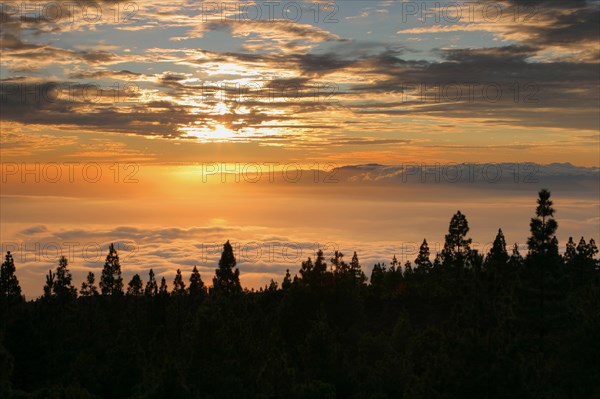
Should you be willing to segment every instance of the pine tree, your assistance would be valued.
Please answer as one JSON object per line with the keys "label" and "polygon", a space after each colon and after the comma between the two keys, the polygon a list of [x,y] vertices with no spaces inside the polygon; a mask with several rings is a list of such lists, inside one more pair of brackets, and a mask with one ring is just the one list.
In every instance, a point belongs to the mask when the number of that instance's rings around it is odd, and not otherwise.
{"label": "pine tree", "polygon": [[236,264],[236,261],[231,244],[227,241],[224,245],[224,248],[219,263],[219,267],[216,271],[213,280],[213,289],[217,292],[228,294],[241,293],[242,290],[239,278],[239,269],[235,268]]}
{"label": "pine tree", "polygon": [[265,292],[276,292],[278,289],[278,283],[272,279],[271,280],[267,287],[266,285]]}
{"label": "pine tree", "polygon": [[572,277],[572,281],[577,287],[596,280],[593,277],[598,268],[599,262],[593,258],[599,252],[594,240],[591,238],[588,245],[585,240],[582,236],[576,248],[571,238],[567,244],[567,250],[564,256],[566,266],[568,267],[568,271]]}
{"label": "pine tree", "polygon": [[2,298],[13,299],[21,299],[21,288],[18,280],[15,274],[16,269],[14,263],[13,257],[8,250],[5,259],[5,260],[0,267],[0,295]]}
{"label": "pine tree", "polygon": [[100,287],[103,295],[119,295],[123,294],[123,281],[121,275],[121,270],[118,253],[115,249],[113,244],[110,244],[109,249],[109,253],[107,256],[102,272],[100,283]]}
{"label": "pine tree", "polygon": [[320,248],[317,252],[313,272],[317,278],[318,279],[320,279],[327,272],[327,268],[323,252]]}
{"label": "pine tree", "polygon": [[379,291],[384,287],[384,282],[386,269],[385,264],[376,263],[373,268],[370,279],[371,286],[376,290]]}
{"label": "pine tree", "polygon": [[430,260],[430,252],[428,244],[425,238],[419,249],[419,253],[417,257],[414,262],[415,262],[415,268],[418,273],[422,274],[430,272],[433,266]]}
{"label": "pine tree", "polygon": [[[580,244],[581,245],[581,240],[580,242],[578,246],[576,247],[572,237],[569,237],[569,239],[566,245],[566,249],[565,253],[563,257],[564,260],[566,265],[570,267],[574,267],[577,259],[578,252],[577,247],[578,249]],[[582,239],[585,246],[585,242],[582,236],[582,238],[581,238]]]}
{"label": "pine tree", "polygon": [[51,268],[46,276],[46,282],[43,288],[43,292],[44,292],[43,296],[46,300],[47,299],[54,297],[54,289],[53,289],[55,281],[55,275],[52,271]]}
{"label": "pine tree", "polygon": [[77,292],[76,288],[72,284],[72,276],[68,268],[68,261],[66,257],[62,256],[59,260],[59,265],[56,270],[55,276],[55,280],[52,287],[54,293],[58,298],[65,299],[73,299],[77,297]]}
{"label": "pine tree", "polygon": [[433,263],[433,269],[435,270],[439,270],[443,263],[443,259],[441,253],[437,253]]}
{"label": "pine tree", "polygon": [[145,288],[144,293],[147,296],[153,296],[157,295],[158,291],[158,286],[155,277],[155,275],[152,269],[150,269],[149,274],[149,279],[147,283]]}
{"label": "pine tree", "polygon": [[[558,253],[558,244],[555,234],[558,226],[557,222],[553,219],[554,211],[552,207],[553,203],[550,199],[550,192],[543,188],[539,193],[536,210],[536,217],[531,219],[530,226],[531,235],[528,239],[528,254],[527,259],[528,267],[527,276],[532,283],[537,277],[539,288],[539,342],[540,352],[544,351],[544,339],[546,332],[546,292],[549,287],[552,295],[556,295],[556,279],[547,279],[546,275],[556,271],[560,263],[562,262]],[[550,287],[547,286],[550,280]]]}
{"label": "pine tree", "polygon": [[284,290],[288,290],[292,285],[291,275],[289,271],[289,269],[287,269],[286,272],[284,279],[282,283],[282,289]]}
{"label": "pine tree", "polygon": [[167,283],[165,277],[162,277],[161,280],[160,286],[158,292],[159,295],[164,296],[168,295],[168,290]]}
{"label": "pine tree", "polygon": [[539,197],[537,201],[536,217],[531,219],[530,226],[531,235],[528,239],[529,256],[537,256],[548,257],[549,255],[558,254],[558,249],[556,246],[555,235],[558,225],[553,216],[555,211],[552,207],[553,203],[550,199],[551,194],[547,189],[542,189],[539,193]]}
{"label": "pine tree", "polygon": [[[304,285],[313,287],[324,286],[327,274],[327,266],[323,252],[320,248],[316,254],[316,258],[314,264],[310,257],[305,261],[302,264],[300,272],[302,284]],[[338,255],[339,258],[339,252]]]}
{"label": "pine tree", "polygon": [[334,252],[334,256],[330,259],[332,272],[337,276],[342,276],[346,274],[348,270],[348,266],[347,265],[343,260],[344,254],[337,250]]}
{"label": "pine tree", "polygon": [[450,221],[448,234],[446,234],[444,247],[441,253],[443,266],[453,266],[461,268],[467,265],[472,255],[470,245],[473,240],[465,238],[469,231],[469,227],[466,217],[459,210]]}
{"label": "pine tree", "polygon": [[485,262],[486,267],[491,268],[501,268],[506,265],[509,260],[509,256],[507,252],[505,238],[501,229],[499,229],[496,237],[491,248],[486,257]]}
{"label": "pine tree", "polygon": [[363,271],[362,271],[360,263],[356,252],[354,252],[352,259],[349,265],[349,271],[355,283],[360,285],[362,284],[366,281],[366,277]]}
{"label": "pine tree", "polygon": [[511,256],[510,257],[508,262],[510,269],[514,271],[518,271],[522,269],[524,263],[524,259],[523,258],[520,254],[518,245],[516,242],[513,247]]}
{"label": "pine tree", "polygon": [[132,278],[130,282],[128,284],[127,295],[134,296],[139,296],[143,295],[144,291],[143,290],[143,283],[139,275],[135,274]]}
{"label": "pine tree", "polygon": [[586,244],[585,240],[582,236],[576,248],[576,258],[578,262],[585,268],[592,270],[595,268],[595,263],[594,258],[598,253],[598,249],[593,238],[590,239],[588,244]]}
{"label": "pine tree", "polygon": [[174,279],[173,286],[172,295],[176,295],[179,296],[184,295],[187,293],[183,279],[180,269],[177,269],[175,278]]}
{"label": "pine tree", "polygon": [[80,294],[85,297],[94,296],[98,295],[98,290],[95,284],[95,276],[93,272],[89,272],[86,278],[86,281],[83,282],[81,287]]}
{"label": "pine tree", "polygon": [[410,278],[414,273],[413,268],[410,261],[408,260],[405,262],[403,276],[405,278]]}
{"label": "pine tree", "polygon": [[314,265],[311,258],[309,256],[307,260],[302,262],[300,271],[301,281],[304,283],[302,284],[306,284],[310,285],[311,281],[310,281],[313,274]]}
{"label": "pine tree", "polygon": [[205,294],[206,290],[204,283],[201,278],[200,274],[198,271],[196,266],[194,266],[192,273],[190,277],[189,294],[194,297],[200,296]]}

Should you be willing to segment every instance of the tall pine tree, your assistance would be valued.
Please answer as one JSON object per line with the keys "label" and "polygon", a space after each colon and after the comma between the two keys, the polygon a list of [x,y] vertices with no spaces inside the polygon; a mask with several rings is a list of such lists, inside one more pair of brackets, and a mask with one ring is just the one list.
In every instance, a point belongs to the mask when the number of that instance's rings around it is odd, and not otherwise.
{"label": "tall pine tree", "polygon": [[55,275],[52,271],[51,268],[46,276],[46,282],[43,288],[43,298],[48,299],[49,299],[55,296],[53,286],[54,288],[55,279]]}
{"label": "tall pine tree", "polygon": [[206,290],[204,283],[201,278],[200,274],[196,266],[194,266],[192,273],[190,277],[190,284],[188,289],[189,293],[192,297],[196,297],[201,296],[205,294]]}
{"label": "tall pine tree", "polygon": [[364,273],[361,268],[357,253],[355,251],[349,265],[349,271],[353,279],[356,284],[361,285],[366,281],[366,277]]}
{"label": "tall pine tree", "polygon": [[95,284],[95,276],[93,272],[89,272],[86,278],[86,281],[83,282],[81,286],[80,294],[85,297],[94,296],[98,295],[98,289]]}
{"label": "tall pine tree", "polygon": [[5,256],[5,260],[0,267],[0,297],[15,300],[13,299],[21,300],[21,288],[18,280],[15,274],[16,269],[13,258],[9,250]]}
{"label": "tall pine tree", "polygon": [[184,295],[187,293],[183,279],[182,274],[180,269],[177,269],[175,277],[173,282],[173,286],[172,295],[176,295],[179,296]]}
{"label": "tall pine tree", "polygon": [[55,276],[55,280],[53,284],[52,289],[54,293],[58,298],[65,299],[73,299],[77,297],[77,292],[76,288],[72,284],[72,275],[68,268],[68,261],[66,257],[62,256],[59,260],[59,264],[56,270]]}
{"label": "tall pine tree", "polygon": [[467,265],[472,255],[470,245],[472,241],[470,238],[466,238],[469,231],[468,222],[465,216],[459,210],[450,221],[448,234],[446,234],[444,247],[441,253],[442,261],[442,265],[447,266],[461,268]]}
{"label": "tall pine tree", "polygon": [[135,274],[132,278],[130,282],[128,284],[127,295],[134,296],[141,296],[144,292],[143,287],[143,283],[139,275]]}
{"label": "tall pine tree", "polygon": [[164,276],[161,279],[160,285],[158,290],[158,294],[161,296],[167,296],[168,294],[168,289],[166,280]]}
{"label": "tall pine tree", "polygon": [[149,279],[147,283],[145,288],[144,293],[147,296],[153,296],[157,295],[158,291],[158,286],[155,277],[155,275],[152,269],[150,269],[149,274]]}
{"label": "tall pine tree", "polygon": [[217,292],[227,294],[239,293],[242,291],[239,276],[239,269],[236,268],[236,259],[233,252],[233,248],[228,240],[224,245],[224,247],[218,267],[215,272],[215,276],[213,279],[213,289]]}
{"label": "tall pine tree", "polygon": [[504,235],[501,229],[499,229],[496,237],[492,245],[492,247],[488,253],[485,259],[485,266],[488,268],[502,269],[506,265],[509,260],[509,256],[506,247],[506,243]]}
{"label": "tall pine tree", "polygon": [[542,189],[539,193],[539,197],[537,201],[536,213],[536,217],[531,219],[530,226],[531,235],[528,240],[529,255],[535,258],[547,258],[559,253],[556,245],[555,234],[558,224],[553,218],[555,210],[552,207],[553,203],[550,199],[551,194],[547,189]]}
{"label": "tall pine tree", "polygon": [[282,288],[283,290],[287,290],[292,286],[292,282],[291,275],[289,271],[289,269],[287,269],[285,274],[284,279],[282,283]]}
{"label": "tall pine tree", "polygon": [[103,295],[119,295],[123,294],[123,281],[121,275],[121,269],[118,254],[113,244],[110,244],[109,249],[109,253],[106,258],[101,277],[100,284],[101,291]]}
{"label": "tall pine tree", "polygon": [[415,271],[420,274],[424,274],[430,272],[433,266],[430,260],[430,252],[428,244],[425,238],[419,249],[419,253],[417,257],[414,262],[415,264]]}

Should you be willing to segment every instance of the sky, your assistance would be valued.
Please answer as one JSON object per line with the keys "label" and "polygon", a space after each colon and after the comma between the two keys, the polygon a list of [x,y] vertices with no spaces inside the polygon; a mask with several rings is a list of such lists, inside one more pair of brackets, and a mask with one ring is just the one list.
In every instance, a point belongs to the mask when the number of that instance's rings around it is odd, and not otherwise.
{"label": "sky", "polygon": [[2,250],[16,253],[17,274],[28,298],[39,297],[47,270],[56,266],[58,254],[67,254],[77,286],[89,270],[99,275],[109,242],[119,243],[126,282],[135,272],[145,278],[150,267],[171,281],[178,267],[186,274],[196,264],[209,285],[223,241],[234,241],[244,287],[259,288],[273,278],[279,282],[288,267],[293,274],[317,248],[340,249],[349,258],[356,249],[367,273],[376,261],[389,261],[393,255],[412,260],[415,245],[425,237],[432,243],[441,243],[451,215],[459,209],[468,216],[473,240],[484,249],[501,226],[509,242],[525,243],[538,189],[545,187],[553,191],[559,224],[558,237],[562,244],[571,236],[599,239],[600,223],[599,9],[599,2],[540,0],[459,2],[441,1],[224,1],[105,1],[89,2],[0,1],[0,159],[2,170],[0,205]]}

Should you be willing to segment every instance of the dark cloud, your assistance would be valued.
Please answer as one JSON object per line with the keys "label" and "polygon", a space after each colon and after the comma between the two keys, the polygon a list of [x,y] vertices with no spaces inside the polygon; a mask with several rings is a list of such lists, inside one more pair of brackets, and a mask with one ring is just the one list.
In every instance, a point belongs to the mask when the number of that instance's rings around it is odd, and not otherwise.
{"label": "dark cloud", "polygon": [[32,235],[40,233],[44,233],[48,232],[48,228],[47,227],[43,225],[38,225],[40,226],[34,226],[32,227],[21,231],[21,234],[26,235]]}
{"label": "dark cloud", "polygon": [[[531,13],[531,20],[518,25],[518,31],[528,34],[527,43],[536,46],[572,45],[576,43],[587,42],[591,44],[597,43],[600,36],[600,10],[597,0],[575,0],[571,1],[549,0],[520,0],[514,4],[508,3],[512,7],[519,7]],[[542,21],[545,23],[527,23],[536,21]]]}

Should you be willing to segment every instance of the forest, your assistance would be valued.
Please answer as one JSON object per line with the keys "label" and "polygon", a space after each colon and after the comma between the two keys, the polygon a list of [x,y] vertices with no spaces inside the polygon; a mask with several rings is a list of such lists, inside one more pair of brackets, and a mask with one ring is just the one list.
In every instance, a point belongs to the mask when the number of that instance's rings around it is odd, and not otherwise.
{"label": "forest", "polygon": [[560,248],[550,191],[543,189],[533,204],[526,253],[520,255],[518,245],[508,245],[500,228],[488,254],[472,249],[467,218],[459,211],[451,217],[442,252],[433,255],[424,239],[415,260],[402,265],[394,258],[388,263],[378,263],[368,268],[362,265],[356,252],[349,258],[337,250],[329,260],[321,251],[301,263],[299,271],[256,291],[242,288],[232,245],[227,241],[209,288],[196,269],[187,277],[179,269],[172,282],[157,278],[151,269],[146,276],[134,275],[130,282],[123,282],[119,254],[111,244],[100,276],[90,273],[80,287],[74,286],[66,257],[46,277],[43,295],[31,302],[23,299],[12,254],[6,253],[0,272],[0,398],[20,399],[139,398],[232,398],[464,399],[469,398],[600,398],[600,263],[594,239],[568,240],[565,249]]}

